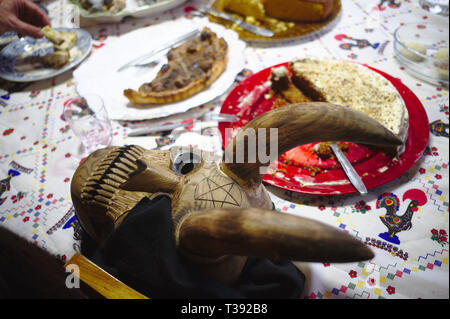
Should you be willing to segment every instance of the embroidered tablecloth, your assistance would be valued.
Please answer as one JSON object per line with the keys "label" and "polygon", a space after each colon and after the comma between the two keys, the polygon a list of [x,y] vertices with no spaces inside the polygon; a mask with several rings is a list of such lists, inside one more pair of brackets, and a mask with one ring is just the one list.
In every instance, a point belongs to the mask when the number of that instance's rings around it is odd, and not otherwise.
{"label": "embroidered tablecloth", "polygon": [[[424,11],[415,0],[343,0],[341,16],[331,31],[300,42],[293,41],[280,45],[247,45],[245,50],[246,66],[236,83],[246,76],[273,65],[306,56],[329,57],[356,61],[367,64],[398,78],[414,92],[424,106],[430,123],[438,123],[444,130],[431,126],[428,146],[419,161],[406,173],[391,182],[371,190],[365,198],[356,194],[340,196],[318,196],[299,194],[268,186],[273,201],[278,211],[296,214],[325,222],[353,235],[373,249],[376,258],[365,262],[341,264],[309,263],[296,263],[308,278],[303,298],[449,298],[448,214],[449,210],[449,191],[448,88],[429,84],[411,76],[393,58],[393,32],[399,25],[412,22],[423,28],[430,21],[448,24],[448,19]],[[79,225],[74,214],[70,194],[70,181],[79,162],[78,151],[81,145],[62,116],[63,105],[76,95],[71,70],[54,78],[29,84],[16,84],[0,80],[0,88],[4,90],[0,99],[0,225],[13,231],[65,261],[79,250]],[[220,136],[215,122],[195,123],[201,129],[187,130],[175,140],[168,137],[127,137],[128,123],[114,121],[113,126],[113,145],[138,144],[151,149],[169,147],[176,144],[192,145],[218,153],[222,152]],[[119,24],[107,24],[85,27],[94,38],[92,54],[129,31],[171,20],[191,17],[189,8],[211,3],[206,0],[193,0],[157,16],[138,19],[128,18]],[[376,204],[389,196],[398,200],[400,216],[406,211],[411,200],[406,198],[425,197],[425,203],[412,215],[412,227],[408,230],[398,233],[398,243],[390,243],[378,235],[387,230],[379,218],[387,211]],[[66,0],[40,2],[48,9],[53,27],[70,26],[75,22],[67,17],[72,7]],[[169,119],[174,121],[198,117],[207,112],[218,113],[227,93],[215,100]]]}

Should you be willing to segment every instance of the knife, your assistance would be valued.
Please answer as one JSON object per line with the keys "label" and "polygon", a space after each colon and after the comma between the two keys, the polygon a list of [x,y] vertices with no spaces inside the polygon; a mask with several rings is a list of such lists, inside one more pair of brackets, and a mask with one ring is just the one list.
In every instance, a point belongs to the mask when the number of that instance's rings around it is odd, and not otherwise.
{"label": "knife", "polygon": [[226,20],[231,21],[235,23],[245,29],[253,33],[263,36],[268,37],[272,37],[275,33],[271,31],[248,23],[240,19],[234,17],[225,13],[208,7],[200,7],[198,10],[203,13],[213,15]]}
{"label": "knife", "polygon": [[344,154],[339,148],[335,141],[331,143],[331,148],[336,156],[344,171],[351,182],[360,193],[364,195],[368,193],[368,192],[361,178],[348,160],[346,156]]}
{"label": "knife", "polygon": [[171,47],[183,42],[193,37],[197,36],[200,32],[200,30],[196,29],[192,31],[183,35],[172,40],[167,42],[161,46],[143,55],[142,55],[123,65],[116,71],[119,72],[129,67],[136,65],[136,64],[145,60],[165,50],[170,48]]}
{"label": "knife", "polygon": [[186,120],[182,122],[171,123],[171,122],[153,126],[151,127],[147,126],[143,127],[133,128],[131,130],[128,134],[129,137],[139,136],[157,132],[162,132],[172,130],[179,127],[183,127],[188,126],[192,124],[196,121],[206,121],[229,122],[233,122],[237,121],[237,116],[230,114],[206,114],[199,117],[200,118]]}

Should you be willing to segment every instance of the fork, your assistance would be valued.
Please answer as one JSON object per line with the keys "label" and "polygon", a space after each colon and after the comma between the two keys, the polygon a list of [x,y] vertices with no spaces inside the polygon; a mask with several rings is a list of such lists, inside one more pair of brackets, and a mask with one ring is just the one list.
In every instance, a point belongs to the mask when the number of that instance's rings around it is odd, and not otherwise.
{"label": "fork", "polygon": [[[117,73],[127,68],[137,66],[145,66],[149,64],[151,65],[155,60],[154,57],[168,50],[176,45],[196,36],[200,33],[200,29],[195,29],[163,44],[147,53],[136,58],[128,62],[117,69]],[[150,57],[153,59],[149,61]]]}

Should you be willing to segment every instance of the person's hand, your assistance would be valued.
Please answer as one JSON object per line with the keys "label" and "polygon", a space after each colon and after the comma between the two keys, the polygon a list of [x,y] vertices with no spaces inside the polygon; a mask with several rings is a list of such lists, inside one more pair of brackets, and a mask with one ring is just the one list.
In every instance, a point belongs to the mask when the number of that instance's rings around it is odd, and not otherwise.
{"label": "person's hand", "polygon": [[35,4],[29,0],[0,0],[0,34],[10,31],[14,31],[23,36],[27,35],[36,38],[40,38],[43,36],[40,31],[40,28],[47,25],[50,25],[50,22],[44,11]]}

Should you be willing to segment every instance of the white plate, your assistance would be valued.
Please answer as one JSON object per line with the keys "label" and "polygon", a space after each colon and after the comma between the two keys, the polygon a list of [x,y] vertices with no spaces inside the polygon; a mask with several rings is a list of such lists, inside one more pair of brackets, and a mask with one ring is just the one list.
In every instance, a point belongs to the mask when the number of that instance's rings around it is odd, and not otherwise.
{"label": "white plate", "polygon": [[[144,28],[128,33],[109,43],[93,53],[73,74],[76,84],[76,88],[79,94],[95,93],[103,97],[110,118],[116,120],[139,120],[163,117],[187,111],[191,108],[204,104],[225,93],[228,88],[233,84],[236,76],[245,67],[245,59],[244,55],[245,43],[239,39],[237,33],[220,25],[209,23],[206,19],[194,20],[181,19],[174,21],[170,21]],[[143,83],[152,81],[163,64],[168,61],[163,54],[158,66],[152,68],[142,67],[132,67],[117,73],[118,68],[131,60],[144,54],[164,43],[196,28],[200,29],[206,25],[219,36],[224,38],[229,48],[227,65],[223,74],[208,88],[182,101],[149,108],[135,108],[123,94],[124,90],[129,88],[137,90]]]}
{"label": "white plate", "polygon": [[118,13],[104,12],[90,12],[82,8],[80,4],[81,0],[69,0],[79,8],[80,16],[80,21],[82,25],[90,22],[101,23],[117,23],[121,21],[126,17],[133,17],[140,18],[154,15],[171,9],[187,1],[188,0],[164,0],[151,4],[146,4],[144,0],[126,0],[126,7]]}
{"label": "white plate", "polygon": [[[53,46],[49,40],[44,37],[40,39],[36,39],[28,36],[16,40],[9,44],[0,51],[0,77],[10,81],[21,82],[31,82],[50,78],[63,73],[77,65],[88,55],[91,50],[91,46],[92,39],[90,34],[86,31],[82,29],[60,28],[54,28],[58,31],[69,31],[76,32],[78,37],[75,47],[80,51],[80,55],[61,68],[55,69],[46,67],[39,61],[38,57],[44,56],[53,52]],[[19,57],[26,54],[26,58]]]}

